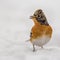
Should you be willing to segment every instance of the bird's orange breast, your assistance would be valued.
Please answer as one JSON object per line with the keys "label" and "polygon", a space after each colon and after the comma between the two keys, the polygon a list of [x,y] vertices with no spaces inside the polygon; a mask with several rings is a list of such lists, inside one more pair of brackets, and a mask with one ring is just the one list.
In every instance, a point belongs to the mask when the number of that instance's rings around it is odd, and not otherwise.
{"label": "bird's orange breast", "polygon": [[52,29],[50,25],[46,26],[47,25],[41,25],[40,23],[36,23],[32,28],[31,30],[32,34],[30,41],[31,39],[31,41],[39,37],[42,37],[44,35],[48,35],[50,38],[52,34]]}

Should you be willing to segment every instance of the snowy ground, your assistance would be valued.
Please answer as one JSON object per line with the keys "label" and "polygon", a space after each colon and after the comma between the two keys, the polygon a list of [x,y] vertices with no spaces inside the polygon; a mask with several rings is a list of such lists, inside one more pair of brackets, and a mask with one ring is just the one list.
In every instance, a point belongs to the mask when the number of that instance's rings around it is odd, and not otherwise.
{"label": "snowy ground", "polygon": [[[59,11],[60,13],[60,8],[59,3],[60,5],[59,1],[60,2],[59,0],[52,0],[54,1],[50,0],[41,0],[39,1],[35,0],[37,1],[33,0],[24,0],[26,1],[22,0],[23,1],[19,0],[0,0],[0,60],[53,60],[51,59],[56,60],[60,60],[60,28],[59,30],[60,26],[60,15]],[[31,21],[29,18],[29,16],[33,14],[32,13],[37,9],[39,9],[39,8],[43,9],[46,15],[49,22],[53,29],[53,33],[52,38],[50,42],[44,46],[44,49],[39,48],[41,47],[36,47],[36,52],[32,52],[32,46],[30,42],[25,42],[28,38],[29,40],[30,30],[33,25],[32,19]]]}

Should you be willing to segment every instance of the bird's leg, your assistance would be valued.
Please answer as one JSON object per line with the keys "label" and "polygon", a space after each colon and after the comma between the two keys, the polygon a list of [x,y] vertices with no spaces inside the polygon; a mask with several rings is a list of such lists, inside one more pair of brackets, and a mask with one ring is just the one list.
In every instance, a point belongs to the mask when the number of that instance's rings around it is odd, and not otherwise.
{"label": "bird's leg", "polygon": [[33,53],[35,51],[35,47],[33,43]]}
{"label": "bird's leg", "polygon": [[43,46],[40,47],[43,48]]}

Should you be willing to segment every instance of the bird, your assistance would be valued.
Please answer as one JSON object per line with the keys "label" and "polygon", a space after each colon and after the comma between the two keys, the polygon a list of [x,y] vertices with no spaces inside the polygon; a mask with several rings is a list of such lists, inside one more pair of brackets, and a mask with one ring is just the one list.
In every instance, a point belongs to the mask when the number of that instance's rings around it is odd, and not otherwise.
{"label": "bird", "polygon": [[31,17],[30,15],[30,19],[33,19],[31,20],[35,23],[34,24],[31,29],[30,34],[30,39],[29,39],[32,44],[33,48],[33,51],[36,51],[35,46],[37,46],[43,48],[44,45],[48,43],[51,39],[53,30],[51,26],[50,26],[44,13],[42,9],[37,9]]}

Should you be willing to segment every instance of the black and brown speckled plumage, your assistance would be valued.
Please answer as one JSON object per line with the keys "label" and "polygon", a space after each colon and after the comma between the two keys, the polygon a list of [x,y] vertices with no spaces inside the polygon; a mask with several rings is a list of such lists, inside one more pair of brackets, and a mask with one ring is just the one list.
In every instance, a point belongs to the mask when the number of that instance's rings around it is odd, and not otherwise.
{"label": "black and brown speckled plumage", "polygon": [[[34,25],[31,30],[30,37],[30,41],[33,45],[33,51],[35,51],[35,49],[34,45],[39,45],[37,46],[43,47],[43,45],[47,43],[50,39],[52,35],[52,29],[48,22],[47,21],[47,20],[42,10],[41,9],[37,9],[39,10],[36,10],[34,14],[32,15],[34,16],[29,17],[33,20],[34,24]],[[45,36],[46,36],[46,37],[45,38]],[[44,42],[44,40],[45,40],[45,41]],[[40,42],[40,43],[39,44],[39,42]]]}

